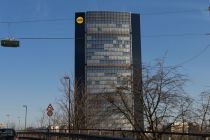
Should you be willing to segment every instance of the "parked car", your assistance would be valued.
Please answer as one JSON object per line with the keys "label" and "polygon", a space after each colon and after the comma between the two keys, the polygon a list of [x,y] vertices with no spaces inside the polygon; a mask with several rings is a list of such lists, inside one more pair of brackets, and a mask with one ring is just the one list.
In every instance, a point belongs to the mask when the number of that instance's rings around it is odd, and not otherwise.
{"label": "parked car", "polygon": [[13,129],[7,128],[3,128],[5,129],[0,129],[0,140],[18,140],[18,138],[15,130]]}

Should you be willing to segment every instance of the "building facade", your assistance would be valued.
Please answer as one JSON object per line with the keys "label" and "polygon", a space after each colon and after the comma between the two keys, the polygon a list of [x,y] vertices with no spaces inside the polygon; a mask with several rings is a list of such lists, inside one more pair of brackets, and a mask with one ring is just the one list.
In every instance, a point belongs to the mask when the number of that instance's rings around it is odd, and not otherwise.
{"label": "building facade", "polygon": [[[79,97],[76,102],[80,102],[82,95],[80,94],[86,94],[82,109],[76,108],[78,114],[82,112],[84,120],[83,124],[88,128],[117,129],[133,129],[133,123],[143,126],[143,108],[141,102],[141,57],[140,34],[140,15],[126,12],[96,11],[91,11],[89,12],[79,12],[75,14],[75,82],[78,84],[77,89]],[[120,91],[124,94],[119,94],[120,87],[125,86],[126,85],[126,90]],[[126,106],[121,103],[120,99],[126,100]],[[116,110],[116,106],[125,111]],[[126,117],[126,113],[129,118],[128,120]],[[116,93],[118,88],[118,94]]]}

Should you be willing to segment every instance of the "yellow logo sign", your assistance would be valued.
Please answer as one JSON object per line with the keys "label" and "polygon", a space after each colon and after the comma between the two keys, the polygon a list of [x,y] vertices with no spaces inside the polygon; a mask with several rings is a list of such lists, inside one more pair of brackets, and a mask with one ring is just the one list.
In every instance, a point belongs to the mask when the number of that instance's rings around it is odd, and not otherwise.
{"label": "yellow logo sign", "polygon": [[77,17],[76,21],[78,24],[82,24],[84,21],[83,17]]}

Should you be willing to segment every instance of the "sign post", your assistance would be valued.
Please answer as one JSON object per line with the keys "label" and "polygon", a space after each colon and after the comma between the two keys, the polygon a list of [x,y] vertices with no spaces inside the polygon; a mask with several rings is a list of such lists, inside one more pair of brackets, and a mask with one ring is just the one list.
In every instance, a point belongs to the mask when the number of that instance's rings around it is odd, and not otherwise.
{"label": "sign post", "polygon": [[50,118],[53,114],[54,109],[50,103],[47,108],[47,114],[49,118],[49,129],[51,129],[50,122]]}

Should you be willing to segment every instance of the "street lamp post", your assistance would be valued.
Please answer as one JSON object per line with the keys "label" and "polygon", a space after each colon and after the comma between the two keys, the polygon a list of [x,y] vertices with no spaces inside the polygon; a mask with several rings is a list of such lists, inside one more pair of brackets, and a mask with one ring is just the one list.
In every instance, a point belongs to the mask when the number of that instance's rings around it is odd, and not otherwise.
{"label": "street lamp post", "polygon": [[27,105],[23,105],[23,106],[25,109],[25,131],[26,129],[27,117]]}
{"label": "street lamp post", "polygon": [[70,134],[70,124],[71,112],[70,114],[71,108],[70,110],[71,104],[71,99],[70,94],[71,96],[70,91],[71,93],[70,81],[70,77],[66,76],[63,77],[65,78],[63,79],[68,80],[68,85],[69,83],[68,88],[68,129]]}

